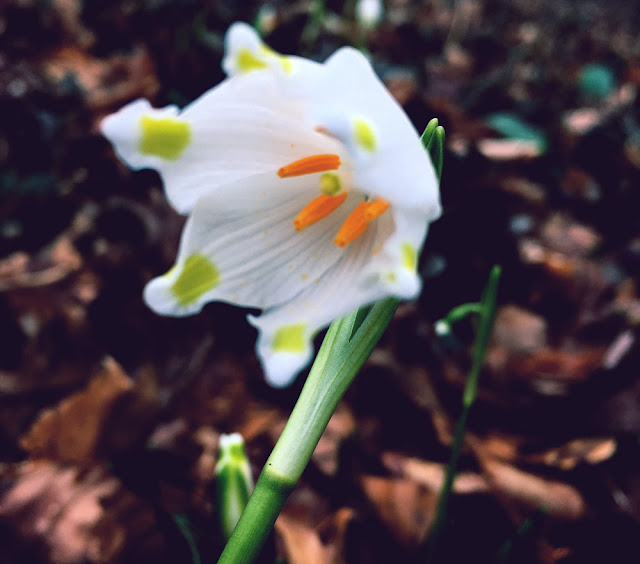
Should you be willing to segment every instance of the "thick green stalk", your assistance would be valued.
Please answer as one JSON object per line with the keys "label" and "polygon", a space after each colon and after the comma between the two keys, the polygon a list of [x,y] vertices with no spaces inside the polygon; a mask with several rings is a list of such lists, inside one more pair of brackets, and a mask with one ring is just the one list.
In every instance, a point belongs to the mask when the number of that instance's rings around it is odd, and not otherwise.
{"label": "thick green stalk", "polygon": [[364,318],[361,311],[356,312],[333,323],[329,329],[289,420],[261,473],[252,496],[220,558],[219,564],[249,564],[257,558],[283,505],[302,474],[318,442],[339,402],[371,352],[393,316],[398,304],[396,299],[388,298],[372,306]]}

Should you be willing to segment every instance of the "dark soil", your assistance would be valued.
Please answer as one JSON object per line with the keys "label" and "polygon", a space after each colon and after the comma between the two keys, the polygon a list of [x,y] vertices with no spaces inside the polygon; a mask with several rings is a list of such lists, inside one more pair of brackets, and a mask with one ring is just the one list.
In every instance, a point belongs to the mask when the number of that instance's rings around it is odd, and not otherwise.
{"label": "dark soil", "polygon": [[[534,563],[637,562],[640,557],[640,121],[640,14],[634,1],[394,0],[386,3],[385,18],[368,34],[353,19],[353,2],[327,1],[324,20],[313,22],[308,2],[271,2],[271,15],[261,11],[264,39],[277,50],[322,60],[343,44],[368,48],[374,67],[420,130],[436,116],[448,134],[441,191],[445,213],[432,227],[419,263],[425,287],[418,301],[404,304],[339,408],[265,550],[263,562],[326,563],[422,562],[470,361],[472,325],[461,323],[452,339],[437,338],[432,325],[455,306],[478,299],[493,264],[503,266],[497,318],[437,561]],[[213,302],[198,316],[176,319],[158,317],[141,301],[144,284],[173,265],[183,221],[165,201],[159,177],[152,171],[129,172],[96,127],[101,118],[140,96],[156,105],[185,104],[221,81],[222,36],[233,20],[255,22],[262,4],[207,0],[3,0],[0,11],[0,563],[191,562],[191,551],[178,523],[187,523],[203,562],[215,562],[222,546],[215,519],[215,461],[219,433],[242,432],[256,477],[301,390],[304,375],[288,390],[273,390],[265,384],[254,350],[256,335],[241,309]],[[512,129],[496,126],[496,113],[506,114]]]}

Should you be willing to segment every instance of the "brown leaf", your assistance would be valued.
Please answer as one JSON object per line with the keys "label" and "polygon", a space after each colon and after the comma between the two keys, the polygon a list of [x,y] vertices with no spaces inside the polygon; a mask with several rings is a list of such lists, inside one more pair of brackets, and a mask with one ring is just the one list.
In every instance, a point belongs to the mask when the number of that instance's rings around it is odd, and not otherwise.
{"label": "brown leaf", "polygon": [[[389,452],[382,455],[382,463],[394,474],[413,481],[424,486],[433,492],[439,493],[442,487],[447,467],[445,464],[430,462]],[[480,475],[468,472],[458,472],[454,478],[453,491],[460,494],[482,492],[488,489],[485,479]]]}
{"label": "brown leaf", "polygon": [[406,479],[391,479],[374,476],[362,476],[361,483],[365,494],[371,503],[378,516],[390,530],[397,540],[406,546],[413,548],[417,547],[425,538],[432,521],[437,502],[437,495],[416,482]]}
{"label": "brown leaf", "polygon": [[0,501],[0,516],[10,519],[13,526],[27,539],[40,538],[48,545],[51,561],[57,564],[75,564],[81,562],[108,562],[122,546],[125,534],[124,529],[112,529],[110,535],[93,536],[92,529],[104,518],[104,510],[100,502],[115,493],[120,483],[114,478],[107,475],[103,469],[96,468],[81,476],[78,469],[61,467],[52,463],[38,462],[29,462],[19,468],[13,485]]}
{"label": "brown leaf", "polygon": [[102,372],[94,377],[87,388],[63,400],[57,407],[44,411],[21,440],[21,444],[32,458],[43,458],[67,462],[86,462],[95,458],[98,454],[99,443],[106,423],[116,402],[133,392],[134,384],[124,373],[119,365],[112,358],[106,358]]}
{"label": "brown leaf", "polygon": [[29,288],[50,285],[60,281],[73,272],[79,270],[82,264],[82,260],[68,236],[63,235],[35,257],[31,257],[25,253],[19,252],[12,255],[0,262],[0,292],[19,288]]}
{"label": "brown leaf", "polygon": [[55,80],[60,81],[72,74],[85,92],[87,105],[99,111],[103,111],[120,104],[132,98],[140,96],[150,98],[154,96],[159,87],[150,55],[144,47],[137,47],[131,55],[113,55],[105,59],[94,57],[75,47],[65,46],[47,57],[43,64],[45,71]]}
{"label": "brown leaf", "polygon": [[500,308],[497,313],[494,326],[493,339],[496,344],[511,353],[519,354],[532,352],[547,345],[547,323],[543,318],[517,306],[508,305]]}
{"label": "brown leaf", "polygon": [[617,446],[616,440],[610,438],[581,438],[570,441],[564,445],[556,448],[550,449],[545,452],[524,457],[524,459],[534,463],[543,463],[549,466],[557,467],[566,470],[571,470],[581,463],[596,464],[608,459],[615,453]]}
{"label": "brown leaf", "polygon": [[605,352],[602,363],[603,368],[608,369],[612,369],[618,366],[622,359],[624,358],[632,351],[636,341],[634,334],[631,330],[627,330],[616,337]]}
{"label": "brown leaf", "polygon": [[275,529],[279,534],[283,541],[288,564],[324,564],[327,562],[324,549],[319,537],[318,533],[309,526],[287,516],[282,513],[275,522]]}
{"label": "brown leaf", "polygon": [[82,2],[78,0],[54,0],[53,4],[65,31],[68,36],[72,37],[75,43],[84,47],[88,47],[95,42],[95,35],[83,25],[83,21],[81,16],[82,8]]}
{"label": "brown leaf", "polygon": [[395,69],[385,75],[385,85],[392,95],[400,105],[404,106],[415,96],[417,89],[417,84],[415,75],[411,72],[403,69]]}
{"label": "brown leaf", "polygon": [[585,347],[574,350],[567,350],[547,348],[539,350],[535,353],[519,359],[511,359],[505,368],[513,377],[530,381],[533,388],[538,392],[545,395],[564,395],[572,384],[585,381],[601,364],[605,351],[603,347]]}
{"label": "brown leaf", "polygon": [[312,460],[324,474],[331,476],[335,475],[338,469],[338,457],[340,445],[355,429],[355,421],[352,414],[345,404],[341,403],[333,414],[312,455]]}
{"label": "brown leaf", "polygon": [[478,151],[487,158],[497,161],[524,160],[530,160],[540,156],[542,153],[539,142],[519,139],[498,139],[489,138],[480,140],[477,144]]}
{"label": "brown leaf", "polygon": [[541,184],[535,183],[528,179],[515,176],[508,176],[500,181],[500,187],[506,192],[517,196],[528,203],[537,206],[545,203],[547,199],[547,194],[544,187]]}
{"label": "brown leaf", "polygon": [[593,229],[577,222],[565,215],[560,213],[553,213],[541,228],[541,241],[550,249],[571,256],[585,257],[594,252],[601,243],[601,236]]}
{"label": "brown leaf", "polygon": [[256,403],[247,407],[247,420],[238,428],[238,432],[242,435],[246,442],[250,441],[262,434],[269,431],[274,425],[282,419],[282,413],[278,410],[265,405]]}
{"label": "brown leaf", "polygon": [[318,526],[318,531],[325,544],[326,561],[332,564],[347,564],[344,553],[345,551],[347,530],[349,525],[354,518],[355,514],[353,509],[349,507],[343,507],[330,516]]}
{"label": "brown leaf", "polygon": [[511,499],[515,500],[532,509],[544,508],[548,513],[554,516],[567,519],[577,519],[585,515],[586,504],[581,494],[573,487],[565,483],[536,476],[521,470],[509,464],[481,456],[479,459],[488,481],[494,489]]}

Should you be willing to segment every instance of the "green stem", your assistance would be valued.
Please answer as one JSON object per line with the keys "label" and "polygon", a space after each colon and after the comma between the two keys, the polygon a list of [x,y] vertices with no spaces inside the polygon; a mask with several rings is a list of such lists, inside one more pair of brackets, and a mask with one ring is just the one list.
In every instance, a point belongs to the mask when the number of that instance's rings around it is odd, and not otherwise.
{"label": "green stem", "polygon": [[250,564],[258,557],[281,509],[303,472],[319,440],[339,402],[373,349],[393,316],[398,304],[396,299],[388,298],[372,306],[364,319],[361,311],[355,312],[334,322],[329,329],[292,413],[258,480],[253,494],[219,560],[219,564]]}
{"label": "green stem", "polygon": [[494,266],[491,272],[480,303],[478,325],[474,345],[472,366],[466,382],[462,401],[463,409],[455,429],[450,459],[442,488],[440,493],[435,516],[428,540],[425,562],[430,563],[434,559],[439,538],[446,524],[448,505],[466,432],[466,428],[470,410],[476,396],[480,371],[483,365],[495,315],[498,284],[501,272],[500,266]]}
{"label": "green stem", "polygon": [[460,321],[470,315],[477,315],[481,314],[482,310],[482,305],[477,302],[472,303],[468,303],[457,306],[450,311],[445,317],[444,320],[451,325],[455,323]]}
{"label": "green stem", "polygon": [[201,560],[197,546],[188,520],[184,515],[178,514],[174,514],[172,517],[174,522],[180,531],[188,545],[191,554],[192,564],[201,564]]}

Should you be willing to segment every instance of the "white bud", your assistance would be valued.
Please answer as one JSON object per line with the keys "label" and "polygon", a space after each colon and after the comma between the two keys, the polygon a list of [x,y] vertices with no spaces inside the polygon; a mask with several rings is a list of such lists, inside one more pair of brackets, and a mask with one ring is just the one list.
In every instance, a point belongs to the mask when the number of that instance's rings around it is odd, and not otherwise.
{"label": "white bud", "polygon": [[449,323],[443,319],[439,319],[434,325],[435,334],[440,337],[448,336],[451,332],[451,327]]}
{"label": "white bud", "polygon": [[219,520],[223,534],[228,540],[247,503],[253,487],[253,480],[249,463],[244,447],[243,437],[238,433],[228,435],[224,434],[220,436],[218,461],[216,467],[216,502]]}
{"label": "white bud", "polygon": [[358,22],[364,27],[368,29],[374,28],[378,24],[382,17],[383,13],[383,5],[381,0],[358,0],[356,7],[356,17]]}

